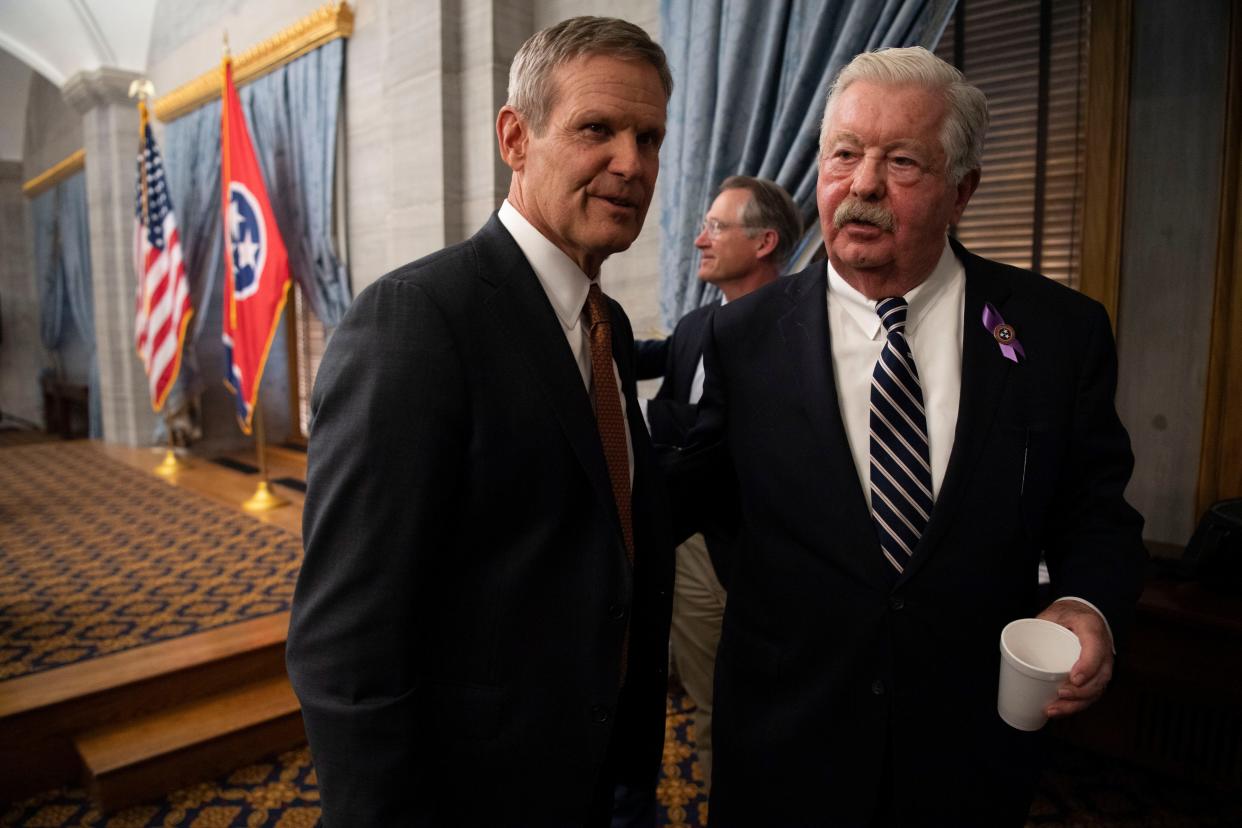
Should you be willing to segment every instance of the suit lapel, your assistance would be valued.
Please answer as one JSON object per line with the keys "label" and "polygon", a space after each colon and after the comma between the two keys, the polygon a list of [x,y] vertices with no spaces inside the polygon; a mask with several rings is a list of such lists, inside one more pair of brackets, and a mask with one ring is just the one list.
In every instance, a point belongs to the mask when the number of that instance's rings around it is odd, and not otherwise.
{"label": "suit lapel", "polygon": [[832,363],[826,292],[827,288],[826,265],[820,262],[799,275],[786,279],[786,296],[791,306],[779,321],[788,360],[797,384],[797,393],[822,456],[821,463],[826,473],[813,478],[826,483],[825,502],[834,504],[847,523],[832,529],[850,540],[842,546],[850,563],[864,566],[869,578],[886,578],[882,554],[859,481],[841,414]]}
{"label": "suit lapel", "polygon": [[935,550],[953,520],[958,517],[958,506],[967,484],[988,440],[999,400],[1013,366],[1011,361],[1003,357],[991,332],[983,328],[982,317],[985,304],[990,303],[1002,313],[1011,292],[1009,286],[996,278],[987,262],[969,253],[954,241],[953,250],[963,262],[966,276],[964,309],[961,390],[954,442],[944,480],[928,525],[899,582],[907,580]]}
{"label": "suit lapel", "polygon": [[479,254],[479,276],[496,288],[484,304],[505,332],[506,339],[523,358],[537,387],[546,399],[598,497],[608,506],[619,536],[621,530],[593,411],[578,367],[567,344],[563,328],[539,281],[515,242],[494,215],[475,238],[475,248]]}

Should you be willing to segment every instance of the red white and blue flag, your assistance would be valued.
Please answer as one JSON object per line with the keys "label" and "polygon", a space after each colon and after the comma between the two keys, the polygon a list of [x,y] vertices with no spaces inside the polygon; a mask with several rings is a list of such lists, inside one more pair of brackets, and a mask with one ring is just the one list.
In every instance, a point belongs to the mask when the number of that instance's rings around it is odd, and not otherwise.
{"label": "red white and blue flag", "polygon": [[225,250],[224,315],[223,338],[230,372],[225,382],[235,396],[238,420],[243,431],[249,435],[263,369],[286,303],[291,281],[285,246],[276,223],[233,80],[231,60],[225,57],[223,69],[222,144],[222,201]]}
{"label": "red white and blue flag", "polygon": [[137,183],[134,256],[138,284],[136,302],[135,345],[147,373],[152,407],[157,412],[161,410],[179,372],[184,339],[193,312],[178,231],[160,154],[149,125],[145,103],[139,103],[142,140],[137,162]]}

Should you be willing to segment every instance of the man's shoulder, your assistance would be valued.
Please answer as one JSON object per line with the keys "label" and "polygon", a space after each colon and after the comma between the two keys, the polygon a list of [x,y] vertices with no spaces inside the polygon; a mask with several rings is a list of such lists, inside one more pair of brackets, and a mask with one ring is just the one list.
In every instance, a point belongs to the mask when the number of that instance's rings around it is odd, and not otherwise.
{"label": "man's shoulder", "polygon": [[824,262],[814,262],[802,271],[781,277],[719,308],[721,321],[763,318],[772,315],[783,315],[793,306],[817,294],[822,296],[826,282],[826,271]]}
{"label": "man's shoulder", "polygon": [[455,297],[468,298],[485,283],[476,277],[488,273],[493,274],[521,259],[521,251],[493,215],[491,221],[470,238],[446,247],[403,265],[383,275],[358,295],[360,300],[371,294],[429,294],[441,300],[450,301]]}
{"label": "man's shoulder", "polygon": [[683,336],[688,332],[701,328],[709,317],[720,307],[720,301],[715,301],[691,310],[683,315],[678,321],[672,335],[675,339],[680,332]]}
{"label": "man's shoulder", "polygon": [[395,269],[381,278],[429,286],[454,279],[466,271],[474,272],[501,264],[507,265],[522,257],[521,251],[500,222],[494,217],[472,237],[429,254]]}
{"label": "man's shoulder", "polygon": [[1100,303],[1061,282],[1034,271],[983,257],[972,253],[959,245],[955,249],[963,263],[968,284],[973,280],[984,280],[999,283],[1025,302],[1048,306],[1062,313],[1093,315],[1102,309]]}

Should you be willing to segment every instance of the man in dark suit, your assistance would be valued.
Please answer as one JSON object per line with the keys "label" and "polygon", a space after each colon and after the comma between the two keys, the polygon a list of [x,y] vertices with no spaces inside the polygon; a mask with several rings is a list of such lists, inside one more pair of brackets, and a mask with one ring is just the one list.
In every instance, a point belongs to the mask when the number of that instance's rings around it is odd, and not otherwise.
{"label": "man in dark suit", "polygon": [[609,824],[614,795],[653,785],[662,750],[673,557],[661,491],[635,394],[632,331],[623,310],[598,289],[600,264],[635,240],[653,194],[671,80],[662,50],[641,29],[619,20],[577,17],[535,34],[514,57],[507,103],[496,118],[500,154],[514,172],[507,201],[475,237],[390,273],[360,294],[329,343],[315,386],[304,519],[305,559],[295,595],[288,645],[289,674],[301,702],[328,826],[568,826]]}
{"label": "man in dark suit", "polygon": [[[704,385],[703,343],[709,320],[716,309],[776,280],[801,236],[801,221],[790,195],[775,182],[747,176],[732,176],[723,181],[694,242],[700,253],[698,278],[719,288],[724,298],[685,314],[668,340],[663,382],[655,398],[645,405],[653,442],[671,446],[683,445],[694,418]],[[715,526],[695,534],[678,547],[671,638],[673,665],[694,706],[696,749],[705,780],[710,783],[712,764],[712,685],[731,562],[731,525]]]}
{"label": "man in dark suit", "polygon": [[[829,259],[718,310],[706,339],[706,388],[694,439],[705,447],[682,458],[686,470],[724,452],[735,469],[742,513],[738,565],[731,582],[717,668],[712,828],[761,825],[1022,825],[1033,793],[1043,735],[1012,729],[997,716],[998,638],[1006,622],[1037,613],[1076,632],[1083,650],[1047,714],[1071,715],[1100,698],[1111,674],[1114,648],[1138,595],[1142,563],[1141,518],[1122,498],[1133,464],[1128,438],[1114,410],[1116,360],[1109,319],[1099,304],[1035,274],[979,258],[945,237],[977,186],[987,101],[954,69],[920,48],[862,54],[840,73],[827,102],[821,142],[817,199]],[[1047,608],[1037,603],[1040,554],[1047,559],[1055,601]]]}

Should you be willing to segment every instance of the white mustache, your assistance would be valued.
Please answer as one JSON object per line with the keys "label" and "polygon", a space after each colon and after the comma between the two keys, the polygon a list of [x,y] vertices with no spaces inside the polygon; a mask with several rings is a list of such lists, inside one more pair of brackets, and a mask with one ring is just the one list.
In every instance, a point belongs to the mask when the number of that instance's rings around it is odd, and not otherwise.
{"label": "white mustache", "polygon": [[870,224],[888,232],[892,232],[895,225],[895,220],[891,212],[881,206],[864,202],[855,198],[851,198],[842,202],[834,212],[833,221],[835,228],[839,229],[849,222],[862,222]]}

